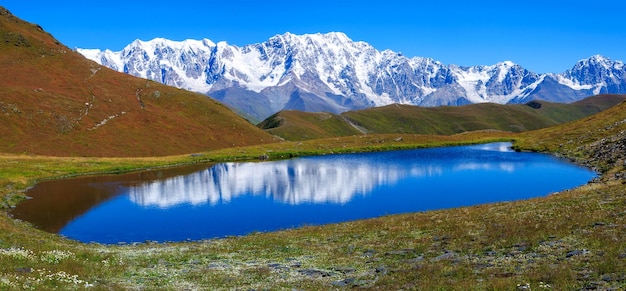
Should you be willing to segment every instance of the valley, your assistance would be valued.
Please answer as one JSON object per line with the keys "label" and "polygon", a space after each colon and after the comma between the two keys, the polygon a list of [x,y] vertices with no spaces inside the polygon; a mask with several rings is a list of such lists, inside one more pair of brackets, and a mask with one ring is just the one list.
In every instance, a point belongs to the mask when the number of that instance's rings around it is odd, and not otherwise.
{"label": "valley", "polygon": [[[462,107],[413,108],[405,105],[365,108],[386,103],[338,95],[358,83],[342,83],[344,79],[311,77],[322,96],[301,89],[304,70],[275,76],[275,81],[291,75],[293,82],[264,91],[277,99],[281,90],[288,92],[293,109],[334,109],[328,113],[283,111],[267,121],[266,132],[240,115],[261,119],[287,107],[270,105],[268,100],[258,99],[251,87],[229,89],[223,86],[225,100],[240,95],[265,105],[251,103],[238,114],[207,96],[118,72],[88,59],[65,46],[36,24],[26,22],[0,7],[0,234],[0,289],[7,290],[172,290],[289,289],[318,290],[354,288],[371,289],[521,290],[540,289],[575,290],[582,289],[620,290],[626,288],[626,103],[616,95],[601,95],[566,105],[525,99],[528,95],[517,95],[520,105],[479,104]],[[531,199],[394,215],[318,226],[309,225],[273,232],[256,232],[249,235],[194,241],[117,244],[82,243],[38,229],[10,216],[10,210],[27,198],[24,191],[41,181],[99,174],[117,174],[187,165],[206,165],[218,162],[280,160],[294,157],[480,144],[492,142],[512,142],[515,150],[548,153],[591,168],[598,173],[598,178],[583,186]],[[402,59],[396,52],[370,52],[375,56],[391,56],[398,75],[420,63],[458,81],[463,72],[495,71],[535,88],[523,92],[552,97],[551,88],[559,88],[558,101],[573,101],[601,93],[623,93],[623,63],[597,56],[581,61],[571,70],[559,75],[536,75],[510,63],[480,68],[447,67],[428,59]],[[478,88],[499,90],[498,96],[512,96],[513,88],[501,85],[497,72]],[[353,43],[343,34],[308,36],[311,40],[332,37],[336,42],[367,48],[365,43]],[[249,49],[280,48],[280,39],[304,37],[284,35]],[[469,99],[434,99],[435,105],[468,103]],[[234,70],[223,70],[216,83],[227,84]],[[214,46],[238,54],[247,50],[218,44]],[[342,67],[346,76],[362,71],[356,67]],[[440,80],[435,71],[422,85]],[[459,87],[453,86],[429,94],[442,94]],[[506,193],[507,186],[484,185]],[[413,83],[406,90],[427,90]],[[418,122],[417,114],[427,117],[428,122]],[[400,90],[397,96],[415,96]],[[330,80],[336,90],[326,91]],[[467,119],[479,120],[476,128]],[[255,108],[266,110],[261,114],[253,113]],[[277,131],[294,125],[294,130]],[[350,108],[363,110],[341,113]],[[291,66],[298,69],[296,57]],[[478,95],[486,101],[490,95]]]}

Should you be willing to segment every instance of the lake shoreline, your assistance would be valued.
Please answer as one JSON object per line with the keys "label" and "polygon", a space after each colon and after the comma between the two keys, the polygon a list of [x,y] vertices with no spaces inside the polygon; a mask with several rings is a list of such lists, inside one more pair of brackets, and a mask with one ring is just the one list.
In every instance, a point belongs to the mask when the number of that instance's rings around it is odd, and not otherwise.
{"label": "lake shoreline", "polygon": [[[0,227],[11,230],[12,235],[2,235],[0,243],[1,255],[12,259],[0,264],[5,280],[0,286],[63,286],[76,289],[77,284],[61,281],[59,270],[66,270],[78,280],[106,288],[206,289],[223,289],[235,286],[249,289],[278,288],[322,289],[348,287],[429,288],[464,289],[482,288],[491,289],[514,289],[518,286],[549,287],[560,289],[580,288],[592,283],[603,288],[620,287],[626,284],[625,250],[611,238],[617,234],[617,242],[624,241],[622,232],[614,233],[615,226],[626,225],[618,212],[626,187],[621,180],[607,179],[607,170],[602,176],[601,181],[542,198],[412,214],[396,215],[318,227],[311,226],[273,233],[258,233],[247,236],[195,242],[109,246],[78,243],[36,230],[25,224],[6,217],[0,220]],[[12,177],[13,186],[3,187],[2,193],[15,193],[26,184]],[[113,162],[96,166],[123,171],[132,168],[128,164]],[[65,169],[66,173],[77,174],[82,168],[62,164],[58,169]],[[54,279],[43,279],[43,283],[35,283],[34,278],[48,278],[42,268],[51,270]],[[245,150],[250,159],[269,150],[264,148],[256,151]],[[144,168],[164,165],[163,161],[148,163],[143,160]],[[327,146],[343,149],[341,142],[327,141]],[[17,270],[15,266],[28,272],[6,278]],[[396,136],[378,140],[390,144]],[[219,159],[234,152],[225,152],[214,158]],[[32,160],[35,164],[45,165],[46,161]],[[55,172],[35,170],[50,176]],[[77,164],[95,162],[79,159]],[[291,152],[295,146],[291,146],[283,155]],[[513,136],[497,138],[511,140]],[[58,166],[53,161],[47,166]]]}
{"label": "lake shoreline", "polygon": [[[115,244],[119,242],[170,241],[184,241],[244,235],[253,231],[270,232],[305,225],[322,225],[402,213],[409,213],[539,197],[586,183],[596,175],[589,170],[551,156],[534,153],[513,152],[510,141],[484,144],[360,153],[340,154],[302,157],[277,161],[216,163],[212,165],[196,164],[186,167],[144,171],[115,175],[91,176],[42,182],[24,194],[33,198],[19,204],[11,212],[15,218],[31,222],[39,228],[87,243]],[[495,189],[509,186],[509,191],[502,193]],[[535,181],[530,185],[522,181]],[[567,172],[568,179],[561,178]],[[488,182],[490,187],[483,187]]]}

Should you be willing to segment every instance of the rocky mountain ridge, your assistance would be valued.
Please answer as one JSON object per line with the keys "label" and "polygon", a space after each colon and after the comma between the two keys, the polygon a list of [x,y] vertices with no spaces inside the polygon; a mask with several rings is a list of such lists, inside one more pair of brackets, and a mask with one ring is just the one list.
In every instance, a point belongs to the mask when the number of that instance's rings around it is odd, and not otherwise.
{"label": "rocky mountain ridge", "polygon": [[524,103],[534,99],[555,102],[573,102],[592,95],[608,93],[626,93],[626,69],[622,61],[615,61],[599,55],[578,61],[573,68],[562,73],[537,74],[507,60],[494,65],[465,67],[454,65],[446,65],[430,58],[417,57],[409,58],[391,50],[380,51],[365,42],[355,42],[341,32],[296,35],[289,33],[275,36],[264,42],[240,47],[221,42],[215,43],[208,39],[176,41],[159,38],[148,41],[137,40],[118,52],[95,49],[77,49],[86,57],[115,70],[170,85],[206,94],[230,106],[250,119],[261,120],[280,110],[327,111],[335,113],[396,103],[423,106],[456,105],[490,102],[495,103]]}

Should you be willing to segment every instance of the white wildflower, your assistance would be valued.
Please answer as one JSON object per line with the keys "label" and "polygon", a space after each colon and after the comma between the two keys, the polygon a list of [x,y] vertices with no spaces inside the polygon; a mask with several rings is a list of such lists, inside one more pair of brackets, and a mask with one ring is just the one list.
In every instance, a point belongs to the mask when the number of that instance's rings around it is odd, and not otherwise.
{"label": "white wildflower", "polygon": [[543,282],[540,282],[539,285],[540,288],[546,289],[550,289],[552,288],[551,285],[548,284]]}
{"label": "white wildflower", "polygon": [[27,250],[20,248],[9,248],[7,249],[0,249],[0,255],[8,256],[17,259],[33,259],[34,257],[33,252],[29,250]]}
{"label": "white wildflower", "polygon": [[14,286],[12,281],[8,278],[4,277],[1,277],[0,280],[0,286],[11,287],[13,287]]}
{"label": "white wildflower", "polygon": [[77,275],[72,275],[67,273],[63,271],[52,273],[44,269],[38,271],[42,281],[48,281],[55,282],[72,284],[77,285],[81,285],[85,287],[92,287],[92,284],[84,280],[79,279]]}
{"label": "white wildflower", "polygon": [[47,251],[42,253],[40,257],[40,261],[52,264],[57,264],[66,259],[70,258],[74,256],[74,253],[73,253],[69,251],[57,250],[53,250],[51,251]]}

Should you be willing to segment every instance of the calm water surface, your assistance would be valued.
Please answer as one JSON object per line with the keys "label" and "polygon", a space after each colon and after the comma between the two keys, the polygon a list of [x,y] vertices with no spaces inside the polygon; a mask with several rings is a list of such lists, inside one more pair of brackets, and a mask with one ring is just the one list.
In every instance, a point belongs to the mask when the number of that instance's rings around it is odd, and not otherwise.
{"label": "calm water surface", "polygon": [[510,150],[510,143],[496,143],[483,145],[310,157],[267,162],[225,163],[208,166],[145,172],[111,176],[82,178],[40,183],[26,194],[34,198],[21,203],[13,212],[15,217],[31,222],[39,228],[85,242],[116,243],[120,242],[171,241],[193,240],[245,234],[257,231],[271,231],[299,226],[325,224],[380,216],[390,214],[412,212],[538,197],[584,184],[597,175],[593,171],[551,156],[534,153],[520,153]]}

